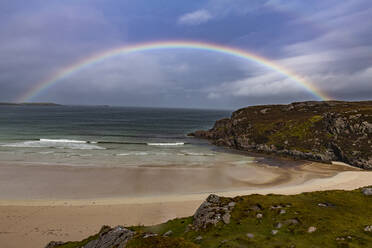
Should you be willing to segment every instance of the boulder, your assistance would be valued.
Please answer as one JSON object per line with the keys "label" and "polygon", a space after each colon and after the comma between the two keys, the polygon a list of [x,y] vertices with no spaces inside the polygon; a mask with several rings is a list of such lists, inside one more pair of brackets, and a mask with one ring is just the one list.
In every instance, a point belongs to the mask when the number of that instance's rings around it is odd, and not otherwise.
{"label": "boulder", "polygon": [[254,238],[254,234],[250,233],[247,233],[246,236],[251,239]]}
{"label": "boulder", "polygon": [[58,241],[51,241],[51,242],[47,244],[45,248],[54,248],[64,244],[64,242]]}
{"label": "boulder", "polygon": [[115,226],[117,227],[107,229],[99,234],[99,238],[95,240],[90,241],[89,243],[82,247],[83,248],[124,248],[127,242],[134,236],[134,232],[122,226]]}
{"label": "boulder", "polygon": [[372,187],[367,187],[369,188],[364,188],[362,189],[362,193],[367,196],[372,196]]}
{"label": "boulder", "polygon": [[196,229],[206,228],[209,225],[215,225],[222,220],[225,224],[229,224],[231,216],[230,214],[235,205],[234,201],[224,205],[221,200],[219,196],[211,194],[201,205],[194,214],[193,219],[193,228]]}
{"label": "boulder", "polygon": [[[124,248],[129,240],[133,238],[135,232],[132,231],[122,226],[117,226],[113,228],[112,228],[108,226],[103,226],[100,231],[98,235],[98,238],[89,242],[85,245],[79,248]],[[44,248],[53,248],[64,244],[66,243],[52,241]]]}
{"label": "boulder", "polygon": [[367,232],[372,232],[372,225],[367,225],[369,226],[365,226],[364,231]]}
{"label": "boulder", "polygon": [[172,232],[174,231],[171,230],[167,231],[167,232],[162,235],[164,236],[170,236],[174,233]]}

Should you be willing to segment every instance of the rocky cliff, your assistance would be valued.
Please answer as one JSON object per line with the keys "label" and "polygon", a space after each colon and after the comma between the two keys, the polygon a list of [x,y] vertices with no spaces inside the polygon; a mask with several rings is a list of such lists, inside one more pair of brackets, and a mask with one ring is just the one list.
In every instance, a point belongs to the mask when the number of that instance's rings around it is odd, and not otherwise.
{"label": "rocky cliff", "polygon": [[298,102],[287,105],[268,105],[247,107],[234,112],[231,117],[217,121],[212,129],[205,131],[197,131],[189,135],[211,140],[213,144],[230,147],[236,149],[248,151],[271,153],[289,156],[297,158],[327,162],[334,161],[341,161],[365,169],[372,169],[372,101],[354,102],[330,101],[320,102],[310,101],[308,102]]}

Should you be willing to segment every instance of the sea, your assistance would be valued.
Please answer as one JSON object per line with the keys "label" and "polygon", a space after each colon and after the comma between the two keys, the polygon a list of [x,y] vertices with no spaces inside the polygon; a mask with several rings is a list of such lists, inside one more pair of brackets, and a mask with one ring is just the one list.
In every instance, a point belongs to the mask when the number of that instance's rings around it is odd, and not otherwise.
{"label": "sea", "polygon": [[211,128],[216,120],[230,116],[232,111],[220,110],[210,110],[163,108],[121,107],[99,106],[0,106],[0,162],[19,163],[26,165],[64,166],[124,167],[132,166],[143,167],[210,167],[223,165],[234,166],[244,166],[254,162],[255,158],[212,145],[208,141],[186,136],[188,133],[198,130],[206,130]]}

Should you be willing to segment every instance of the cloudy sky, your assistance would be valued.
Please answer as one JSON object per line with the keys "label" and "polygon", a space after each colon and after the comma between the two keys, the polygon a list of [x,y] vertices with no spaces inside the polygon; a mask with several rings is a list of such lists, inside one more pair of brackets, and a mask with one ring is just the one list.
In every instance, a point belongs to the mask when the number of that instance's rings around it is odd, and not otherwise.
{"label": "cloudy sky", "polygon": [[[368,0],[341,1],[337,0],[194,0],[159,0],[155,1],[143,0],[1,0],[0,8],[0,101],[15,101],[39,83],[72,64],[98,53],[118,47],[146,42],[177,40],[198,41],[223,45],[253,52],[289,69],[309,81],[335,99],[356,100],[372,99],[372,2]],[[134,53],[109,59],[86,68],[60,81],[55,85],[37,95],[31,101],[51,101],[66,104],[105,104],[135,106],[152,106],[218,108],[235,108],[253,104],[278,103],[317,99],[312,94],[292,80],[258,64],[224,54],[186,49],[167,49]]]}

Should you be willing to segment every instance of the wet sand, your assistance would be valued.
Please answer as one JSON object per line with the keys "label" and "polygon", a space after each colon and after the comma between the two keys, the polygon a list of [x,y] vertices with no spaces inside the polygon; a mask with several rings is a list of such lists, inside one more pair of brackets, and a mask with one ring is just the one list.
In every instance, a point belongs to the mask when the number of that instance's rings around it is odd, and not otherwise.
{"label": "wet sand", "polygon": [[314,163],[306,163],[300,166],[289,168],[282,168],[260,165],[254,165],[246,167],[188,168],[94,168],[20,165],[22,164],[0,164],[0,247],[9,248],[24,246],[33,247],[44,247],[49,240],[79,240],[97,232],[102,225],[136,225],[141,224],[148,225],[160,223],[172,218],[190,216],[210,192],[226,196],[245,195],[255,193],[265,194],[269,193],[292,194],[311,191],[334,189],[353,189],[372,184],[372,172],[363,171],[345,166]]}

